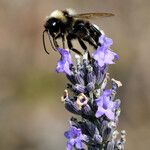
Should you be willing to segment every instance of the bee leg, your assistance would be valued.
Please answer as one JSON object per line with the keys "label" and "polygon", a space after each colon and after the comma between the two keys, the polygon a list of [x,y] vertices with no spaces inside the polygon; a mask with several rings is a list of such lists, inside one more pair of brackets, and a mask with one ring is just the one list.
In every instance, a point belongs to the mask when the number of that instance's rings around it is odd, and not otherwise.
{"label": "bee leg", "polygon": [[66,37],[67,39],[68,48],[78,54],[78,55],[82,55],[82,53],[76,49],[74,48],[73,47],[71,40],[72,40],[72,39],[71,35],[69,35]]}
{"label": "bee leg", "polygon": [[79,43],[85,52],[88,52],[88,56],[89,60],[91,57],[89,51],[87,51],[87,47],[83,41],[83,39],[82,41],[79,37],[78,39]]}
{"label": "bee leg", "polygon": [[54,36],[52,35],[50,35],[49,30],[47,31],[50,43],[52,47],[55,51],[57,51],[57,47],[54,43]]}
{"label": "bee leg", "polygon": [[56,35],[55,39],[57,39],[61,37],[63,35],[60,33]]}
{"label": "bee leg", "polygon": [[65,37],[63,33],[62,36],[63,49],[65,49]]}
{"label": "bee leg", "polygon": [[99,43],[99,37],[103,34],[104,34],[102,30],[101,31],[98,29],[93,25],[92,26],[91,24],[90,29],[92,33],[90,33],[94,36],[92,37],[97,44],[97,46],[98,46],[102,45]]}
{"label": "bee leg", "polygon": [[79,38],[78,39],[79,43],[85,52],[87,51],[87,47],[83,41]]}
{"label": "bee leg", "polygon": [[62,38],[63,49],[65,49],[65,40],[64,33],[59,33],[55,38],[55,39]]}
{"label": "bee leg", "polygon": [[87,36],[87,37],[83,39],[86,41],[96,49],[97,49],[98,45],[94,43],[96,42],[90,37],[92,36]]}
{"label": "bee leg", "polygon": [[55,48],[58,48],[59,46],[56,39],[58,38],[54,37],[53,36],[53,41]]}
{"label": "bee leg", "polygon": [[92,29],[89,30],[90,27],[89,24],[78,23],[76,26],[77,31],[73,31],[77,36],[78,34],[78,38],[79,37],[86,41],[91,45],[94,46],[95,49],[97,49],[98,45],[97,47],[97,43],[94,39],[94,35],[95,36],[93,31],[92,30]]}

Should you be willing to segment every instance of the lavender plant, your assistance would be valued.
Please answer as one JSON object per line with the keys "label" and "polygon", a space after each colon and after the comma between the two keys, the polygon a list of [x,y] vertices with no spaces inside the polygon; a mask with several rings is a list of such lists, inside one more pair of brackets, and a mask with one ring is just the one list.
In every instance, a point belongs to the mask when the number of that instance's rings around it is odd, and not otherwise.
{"label": "lavender plant", "polygon": [[[67,138],[67,142],[66,149],[69,150],[75,149],[78,150],[123,150],[125,141],[125,134],[126,134],[124,130],[121,131],[120,137],[118,137],[119,132],[117,130],[117,126],[119,121],[120,109],[120,100],[115,98],[118,88],[122,86],[121,82],[114,79],[110,79],[109,75],[108,70],[109,65],[114,64],[114,60],[118,60],[118,55],[109,48],[113,42],[112,40],[104,35],[100,35],[99,40],[100,46],[93,52],[90,58],[88,56],[88,52],[85,52],[82,57],[76,54],[71,54],[67,49],[58,48],[58,52],[60,53],[61,57],[57,64],[56,70],[59,74],[61,72],[65,74],[69,82],[67,85],[67,89],[65,89],[64,94],[61,99],[66,109],[73,114],[77,115],[79,117],[72,117],[69,122],[70,124],[70,129],[63,134]],[[75,59],[75,62],[72,61]]]}

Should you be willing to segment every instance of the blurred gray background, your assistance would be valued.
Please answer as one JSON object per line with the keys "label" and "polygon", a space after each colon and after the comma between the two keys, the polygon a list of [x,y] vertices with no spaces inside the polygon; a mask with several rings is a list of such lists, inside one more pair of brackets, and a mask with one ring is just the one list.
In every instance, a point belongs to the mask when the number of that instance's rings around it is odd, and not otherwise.
{"label": "blurred gray background", "polygon": [[149,47],[150,43],[150,1],[148,0],[89,0],[32,0],[0,0],[0,150],[56,150],[65,149],[65,139],[63,135],[64,131],[67,130],[70,114],[64,108],[60,98],[65,88],[66,79],[63,74],[57,74],[55,71],[56,62],[59,58],[58,54],[51,50],[49,56],[43,51],[42,40],[42,35],[44,20],[49,13],[56,9],[74,8],[78,12],[111,12],[117,15],[115,17],[92,21],[102,27],[107,35],[114,40],[113,49],[119,54],[120,59],[116,64],[111,66],[110,73],[111,77],[121,80],[123,84],[119,91],[118,96],[122,101],[122,112],[120,118],[119,130],[124,129],[127,131],[127,137],[126,150],[134,150],[149,149],[150,141],[150,82],[149,78],[150,68],[150,51]]}

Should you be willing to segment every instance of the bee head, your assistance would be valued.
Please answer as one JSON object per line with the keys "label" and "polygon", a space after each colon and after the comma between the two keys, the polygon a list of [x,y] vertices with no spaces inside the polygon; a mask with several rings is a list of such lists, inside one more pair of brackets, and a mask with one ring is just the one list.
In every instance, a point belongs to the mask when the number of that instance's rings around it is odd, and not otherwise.
{"label": "bee head", "polygon": [[51,18],[47,20],[44,26],[46,31],[50,31],[49,32],[51,35],[55,33],[58,33],[60,29],[60,27],[61,21],[59,19],[53,18]]}
{"label": "bee head", "polygon": [[67,21],[67,19],[63,11],[59,10],[54,10],[56,11],[53,11],[50,15],[46,17],[46,21],[45,25],[44,25],[46,30],[47,30],[51,33],[58,33],[60,31],[61,25]]}

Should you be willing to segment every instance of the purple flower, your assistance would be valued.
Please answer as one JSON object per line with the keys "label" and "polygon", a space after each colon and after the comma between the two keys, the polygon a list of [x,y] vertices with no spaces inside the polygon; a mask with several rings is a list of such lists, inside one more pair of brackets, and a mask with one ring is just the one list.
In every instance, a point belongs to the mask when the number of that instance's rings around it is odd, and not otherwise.
{"label": "purple flower", "polygon": [[56,70],[58,73],[63,72],[66,74],[70,75],[71,73],[70,67],[72,63],[71,56],[69,52],[70,51],[63,49],[59,48],[57,49],[61,56],[60,60],[57,62],[57,65]]}
{"label": "purple flower", "polygon": [[100,35],[99,42],[100,44],[101,42],[101,46],[99,46],[95,52],[93,54],[93,58],[97,61],[99,66],[102,67],[105,65],[110,64],[114,64],[113,60],[115,59],[118,60],[118,55],[110,50],[110,46],[111,46],[113,42],[112,39],[108,38],[104,35],[102,35],[101,37]]}
{"label": "purple flower", "polygon": [[82,129],[75,128],[77,127],[72,126],[70,130],[65,132],[64,134],[65,136],[68,140],[67,144],[67,148],[65,149],[70,150],[72,150],[74,146],[78,149],[82,149],[83,147],[82,143],[83,137],[81,130]]}
{"label": "purple flower", "polygon": [[101,96],[97,99],[95,100],[98,107],[98,109],[95,115],[96,115],[97,118],[102,117],[100,116],[105,115],[108,119],[113,120],[115,119],[115,111],[119,106],[119,105],[118,101],[111,101],[110,97],[112,93],[112,90],[105,90]]}
{"label": "purple flower", "polygon": [[113,40],[109,38],[104,35],[101,35],[99,38],[99,44],[100,42],[101,46],[104,46],[108,48],[109,47],[113,44]]}

